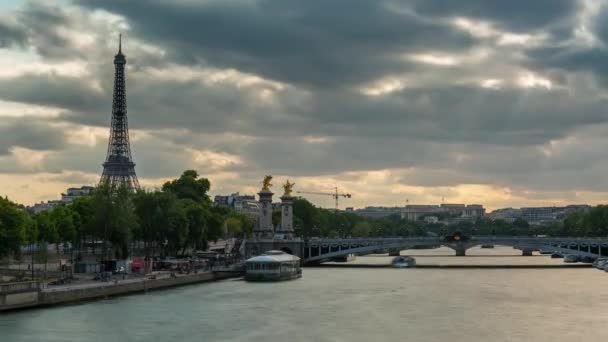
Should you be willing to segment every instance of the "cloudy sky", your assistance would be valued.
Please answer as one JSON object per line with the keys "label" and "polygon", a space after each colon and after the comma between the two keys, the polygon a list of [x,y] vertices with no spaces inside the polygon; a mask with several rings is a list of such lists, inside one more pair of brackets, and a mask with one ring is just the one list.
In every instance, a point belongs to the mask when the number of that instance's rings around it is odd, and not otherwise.
{"label": "cloudy sky", "polygon": [[[110,119],[113,69],[118,33],[123,32],[123,50],[127,57],[127,92],[133,155],[141,185],[152,188],[192,167],[212,181],[212,193],[255,192],[264,174],[275,175],[275,192],[287,177],[295,181],[297,190],[328,191],[335,186],[354,195],[340,206],[395,205],[449,202],[480,203],[490,208],[604,202],[608,192],[608,2],[596,0],[403,0],[128,0],[1,1],[0,12],[0,194],[25,204],[57,198],[66,187],[97,183],[105,157]],[[321,206],[333,206],[331,198],[309,197]]]}

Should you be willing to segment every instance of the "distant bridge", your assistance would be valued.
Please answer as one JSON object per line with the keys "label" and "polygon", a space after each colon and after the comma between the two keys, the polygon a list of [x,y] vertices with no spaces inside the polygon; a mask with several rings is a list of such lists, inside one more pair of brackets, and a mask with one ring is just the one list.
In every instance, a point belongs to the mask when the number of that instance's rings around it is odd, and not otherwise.
{"label": "distant bridge", "polygon": [[303,241],[301,256],[305,263],[318,263],[354,254],[361,255],[388,252],[392,255],[397,255],[402,250],[417,248],[431,248],[445,246],[455,250],[457,256],[466,256],[466,250],[477,245],[496,245],[511,246],[522,251],[522,255],[532,255],[533,251],[540,249],[568,254],[576,254],[582,256],[595,256],[602,255],[602,250],[608,254],[608,238],[531,237],[527,236],[474,236],[470,237],[457,235],[445,237],[416,237],[394,238],[340,238],[334,239],[328,238],[312,239]]}

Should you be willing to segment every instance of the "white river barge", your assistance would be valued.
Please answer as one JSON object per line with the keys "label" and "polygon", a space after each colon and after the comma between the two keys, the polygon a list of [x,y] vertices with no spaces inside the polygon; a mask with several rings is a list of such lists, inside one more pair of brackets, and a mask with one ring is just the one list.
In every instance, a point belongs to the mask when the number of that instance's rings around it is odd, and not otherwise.
{"label": "white river barge", "polygon": [[296,256],[288,254],[282,251],[269,251],[261,255],[251,258],[246,261],[246,271],[245,280],[252,281],[280,281],[300,278],[302,275],[300,264],[300,258]]}

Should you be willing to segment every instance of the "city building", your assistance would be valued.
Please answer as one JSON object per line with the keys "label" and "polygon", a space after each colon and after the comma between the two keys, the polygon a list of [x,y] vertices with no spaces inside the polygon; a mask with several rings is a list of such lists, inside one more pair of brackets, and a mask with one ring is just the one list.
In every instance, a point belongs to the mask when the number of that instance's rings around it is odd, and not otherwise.
{"label": "city building", "polygon": [[503,209],[498,209],[493,211],[486,216],[492,220],[503,220],[510,223],[514,222],[517,218],[521,218],[522,214],[522,210],[521,209],[509,208],[501,208]]}
{"label": "city building", "polygon": [[398,207],[381,207],[370,206],[360,209],[356,209],[352,212],[358,215],[371,218],[380,218],[387,217],[393,215],[402,215],[402,208]]}
{"label": "city building", "polygon": [[501,219],[511,223],[520,218],[532,225],[538,225],[553,224],[561,222],[570,215],[576,212],[586,212],[592,208],[588,205],[568,205],[560,207],[555,206],[551,207],[523,207],[520,209],[508,208],[498,209],[489,214],[488,217],[494,220]]}
{"label": "city building", "polygon": [[[359,215],[372,218],[378,218],[387,217],[393,215],[398,215],[402,218],[413,221],[424,220],[428,221],[450,223],[450,220],[465,221],[472,221],[485,215],[485,209],[482,205],[476,204],[467,205],[463,204],[443,204],[439,205],[407,205],[404,207],[368,207],[353,210],[349,208],[348,212],[353,212]],[[426,219],[428,217],[434,217],[435,219],[430,218]]]}
{"label": "city building", "polygon": [[32,214],[36,214],[41,212],[47,210],[51,209],[59,205],[72,203],[76,198],[90,194],[95,188],[91,186],[82,186],[79,188],[68,188],[65,193],[61,194],[61,200],[49,200],[51,201],[37,203],[32,206],[27,207],[26,210]]}
{"label": "city building", "polygon": [[65,193],[61,193],[61,202],[66,203],[70,203],[76,198],[90,194],[95,188],[91,186],[82,186],[79,188],[68,188]]}
{"label": "city building", "polygon": [[218,206],[222,206],[231,208],[238,212],[245,214],[254,219],[257,219],[259,212],[259,205],[256,200],[254,195],[242,195],[237,192],[230,195],[216,195],[214,198],[214,205]]}

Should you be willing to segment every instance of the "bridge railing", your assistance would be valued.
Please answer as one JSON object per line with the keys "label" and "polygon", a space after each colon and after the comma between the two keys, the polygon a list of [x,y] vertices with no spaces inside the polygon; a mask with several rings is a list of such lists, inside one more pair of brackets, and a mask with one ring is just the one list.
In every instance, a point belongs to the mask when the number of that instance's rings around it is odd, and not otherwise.
{"label": "bridge railing", "polygon": [[[316,260],[343,255],[349,253],[369,253],[379,250],[404,249],[420,246],[444,245],[449,246],[463,243],[470,247],[477,245],[486,244],[513,246],[520,249],[534,249],[547,247],[557,249],[566,246],[571,249],[573,245],[579,247],[576,253],[592,255],[590,247],[596,248],[601,256],[601,249],[608,247],[608,238],[552,237],[524,236],[486,236],[469,236],[467,241],[446,241],[445,237],[413,237],[391,238],[352,238],[338,239],[334,238],[305,240],[304,249],[304,254],[307,260]],[[580,249],[587,247],[587,251]]]}

